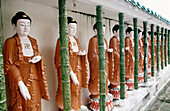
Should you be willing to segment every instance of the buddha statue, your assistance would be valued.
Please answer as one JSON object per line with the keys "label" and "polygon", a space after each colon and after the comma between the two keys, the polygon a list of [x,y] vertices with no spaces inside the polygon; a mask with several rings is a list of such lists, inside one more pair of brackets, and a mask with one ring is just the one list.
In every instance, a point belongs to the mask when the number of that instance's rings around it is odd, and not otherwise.
{"label": "buddha statue", "polygon": [[126,30],[125,45],[125,75],[126,85],[128,86],[128,90],[133,90],[134,88],[134,64],[135,60],[134,55],[134,38],[133,40],[134,36],[133,34],[134,32],[131,27],[128,27]]}
{"label": "buddha statue", "polygon": [[[94,36],[90,39],[88,49],[88,57],[90,72],[90,77],[88,87],[90,94],[91,92],[90,99],[90,106],[91,110],[99,110],[99,102],[100,90],[99,73],[99,52],[98,45],[97,28],[97,22],[93,27],[94,32]],[[112,102],[111,102],[113,98],[111,94],[108,93],[108,86],[109,70],[109,53],[113,52],[113,49],[109,49],[106,39],[104,37],[104,41],[105,57],[105,64],[106,80],[106,106],[107,110],[110,110],[113,106]],[[105,34],[105,25],[103,25],[103,31]]]}
{"label": "buddha statue", "polygon": [[27,14],[21,11],[19,11],[13,17],[11,21],[13,26],[14,32],[16,32],[15,35],[9,38],[5,41],[4,50],[4,67],[5,77],[8,77],[8,86],[9,90],[10,102],[8,110],[11,111],[41,111],[41,99],[45,99],[45,100],[49,101],[49,97],[47,81],[45,68],[46,68],[44,59],[40,52],[39,53],[38,45],[36,39],[33,38],[29,36],[30,29],[32,20],[31,19]]}
{"label": "buddha statue", "polygon": [[138,77],[138,83],[143,83],[144,81],[144,46],[142,40],[142,32],[139,28],[138,30],[138,37],[139,51],[139,67],[138,74],[139,72]]}
{"label": "buddha statue", "polygon": [[[71,17],[67,17],[68,25],[68,39],[69,57],[69,63],[70,81],[71,100],[71,109],[77,111],[81,109],[87,109],[86,107],[82,105],[81,96],[81,87],[86,88],[87,88],[88,71],[87,66],[87,55],[84,49],[83,51],[80,46],[79,40],[75,37],[77,29],[77,22]],[[56,70],[57,68],[58,78],[58,87],[57,91],[56,100],[57,104],[61,111],[62,109],[63,111],[63,107],[62,84],[61,68],[60,49],[60,38],[58,38],[56,46],[55,56],[54,61]]]}

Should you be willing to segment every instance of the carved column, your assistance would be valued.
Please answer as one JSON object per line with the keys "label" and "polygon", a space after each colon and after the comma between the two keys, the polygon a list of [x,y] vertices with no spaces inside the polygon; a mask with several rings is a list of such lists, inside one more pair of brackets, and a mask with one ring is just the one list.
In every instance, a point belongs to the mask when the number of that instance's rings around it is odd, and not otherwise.
{"label": "carved column", "polygon": [[154,67],[155,69],[154,60],[154,24],[151,24],[151,76],[154,77]]}
{"label": "carved column", "polygon": [[135,64],[134,77],[134,89],[138,89],[138,76],[139,62],[139,55],[138,42],[138,33],[137,22],[138,22],[137,18],[135,18],[133,19],[134,31],[134,35],[135,49]]}
{"label": "carved column", "polygon": [[63,102],[63,107],[64,111],[68,111],[71,110],[71,101],[70,86],[70,82],[69,65],[69,57],[68,40],[68,34],[67,17],[67,0],[60,0],[58,1],[59,9],[59,24],[60,40],[60,48],[61,62],[61,66],[62,82],[62,86]]}
{"label": "carved column", "polygon": [[148,60],[147,56],[148,52],[147,54],[147,46],[148,48],[147,43],[147,22],[145,21],[143,22],[144,30],[144,82],[147,83],[148,76],[147,71],[147,66],[148,68],[147,63],[147,58]]}
{"label": "carved column", "polygon": [[164,55],[164,35],[163,34],[164,28],[162,26],[161,31],[161,69],[164,69],[164,61],[163,63]]}
{"label": "carved column", "polygon": [[0,111],[7,111],[6,96],[5,80],[4,74],[4,70],[3,65],[4,67],[3,62],[2,47],[2,32],[1,34],[2,30],[2,11],[1,7],[2,9],[1,2],[0,0]]}
{"label": "carved column", "polygon": [[159,29],[160,29],[158,25],[157,28],[157,73],[159,73],[160,69],[159,65],[160,61],[160,44],[159,37],[160,33],[159,35]]}
{"label": "carved column", "polygon": [[106,89],[106,80],[105,73],[106,75],[105,68],[105,55],[104,42],[103,27],[103,12],[102,5],[101,7],[100,5],[96,7],[97,19],[97,30],[98,40],[99,56],[99,68],[100,84],[100,111],[104,111],[105,110],[106,94],[105,95]]}
{"label": "carved column", "polygon": [[119,29],[120,43],[120,99],[125,99],[125,49],[124,34],[124,14],[123,13],[119,13]]}

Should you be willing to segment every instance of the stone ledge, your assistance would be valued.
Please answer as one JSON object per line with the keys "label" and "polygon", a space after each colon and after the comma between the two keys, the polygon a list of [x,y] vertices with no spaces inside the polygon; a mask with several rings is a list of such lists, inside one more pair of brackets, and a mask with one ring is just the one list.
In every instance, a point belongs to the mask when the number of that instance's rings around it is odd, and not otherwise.
{"label": "stone ledge", "polygon": [[168,65],[168,66],[163,69],[165,70],[161,70],[159,74],[161,76],[157,77],[154,77],[154,80],[153,78],[148,80],[148,87],[139,87],[139,89],[137,90],[132,91],[128,91],[128,96],[124,101],[125,105],[123,106],[115,105],[116,104],[118,103],[119,105],[119,100],[113,102],[114,104],[115,106],[112,111],[136,111],[138,110],[143,111],[149,109],[151,105],[154,101],[167,86],[168,85],[170,81],[169,76],[170,78],[170,65]]}

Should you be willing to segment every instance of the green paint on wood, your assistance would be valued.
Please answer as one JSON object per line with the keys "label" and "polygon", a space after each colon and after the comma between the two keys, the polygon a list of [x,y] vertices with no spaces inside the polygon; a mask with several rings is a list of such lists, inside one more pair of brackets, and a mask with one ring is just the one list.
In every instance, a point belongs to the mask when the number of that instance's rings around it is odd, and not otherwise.
{"label": "green paint on wood", "polygon": [[59,22],[60,38],[60,48],[61,62],[61,66],[62,82],[62,86],[63,102],[64,111],[68,111],[71,110],[71,101],[70,86],[70,82],[69,65],[69,57],[68,40],[68,34],[67,17],[67,0],[60,0],[58,1],[59,9]]}
{"label": "green paint on wood", "polygon": [[154,60],[154,24],[151,24],[151,76],[154,77],[154,67],[155,69]]}
{"label": "green paint on wood", "polygon": [[144,82],[147,83],[148,76],[147,71],[147,58],[148,60],[147,56],[148,52],[147,54],[147,46],[148,48],[147,43],[147,22],[145,21],[143,22],[144,28]]}
{"label": "green paint on wood", "polygon": [[124,34],[124,14],[123,13],[119,13],[119,29],[120,43],[120,99],[125,99],[125,49]]}
{"label": "green paint on wood", "polygon": [[170,64],[170,30],[168,30],[168,64]]}
{"label": "green paint on wood", "polygon": [[134,77],[134,89],[138,89],[138,76],[139,62],[139,56],[138,43],[138,27],[137,29],[138,22],[137,18],[135,18],[133,19],[134,31],[134,35],[135,49],[135,64]]}
{"label": "green paint on wood", "polygon": [[163,34],[164,28],[162,26],[161,31],[161,69],[164,69],[164,60],[163,62],[164,56],[164,35]]}
{"label": "green paint on wood", "polygon": [[5,83],[4,70],[3,65],[4,67],[3,62],[2,47],[2,32],[1,34],[2,28],[2,9],[1,2],[3,1],[0,1],[0,26],[1,24],[0,29],[0,111],[7,111],[6,96],[6,90]]}
{"label": "green paint on wood", "polygon": [[165,46],[164,50],[165,58],[165,66],[167,66],[167,29],[165,29]]}
{"label": "green paint on wood", "polygon": [[102,5],[101,7],[100,5],[96,7],[97,18],[96,22],[97,20],[97,31],[98,39],[99,55],[99,66],[100,82],[100,111],[105,111],[105,109],[106,103],[105,105],[106,99],[106,93],[105,95],[106,89],[106,79],[105,64],[105,56],[104,41],[103,25],[103,12]]}

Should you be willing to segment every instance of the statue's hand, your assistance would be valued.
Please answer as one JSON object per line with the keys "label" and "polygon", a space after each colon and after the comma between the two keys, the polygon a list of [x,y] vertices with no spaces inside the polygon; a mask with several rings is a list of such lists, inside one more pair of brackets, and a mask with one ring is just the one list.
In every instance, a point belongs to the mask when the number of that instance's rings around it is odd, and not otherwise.
{"label": "statue's hand", "polygon": [[133,62],[135,62],[135,57],[133,57]]}
{"label": "statue's hand", "polygon": [[144,55],[142,55],[142,59],[144,59]]}
{"label": "statue's hand", "polygon": [[39,62],[41,60],[41,56],[39,55],[37,56],[35,56],[30,60],[27,62],[35,63]]}
{"label": "statue's hand", "polygon": [[25,100],[29,99],[30,101],[31,97],[29,93],[28,89],[23,82],[24,81],[19,81],[18,84],[20,91]]}
{"label": "statue's hand", "polygon": [[76,75],[75,75],[73,71],[70,72],[70,73],[72,81],[73,81],[75,85],[79,85],[79,82]]}
{"label": "statue's hand", "polygon": [[148,52],[149,58],[151,58],[151,54],[149,53]]}
{"label": "statue's hand", "polygon": [[106,51],[110,52],[113,52],[113,49],[109,49]]}
{"label": "statue's hand", "polygon": [[130,48],[129,47],[125,47],[125,50],[129,50]]}
{"label": "statue's hand", "polygon": [[77,54],[81,56],[86,55],[86,51],[84,49],[83,52],[80,52]]}

